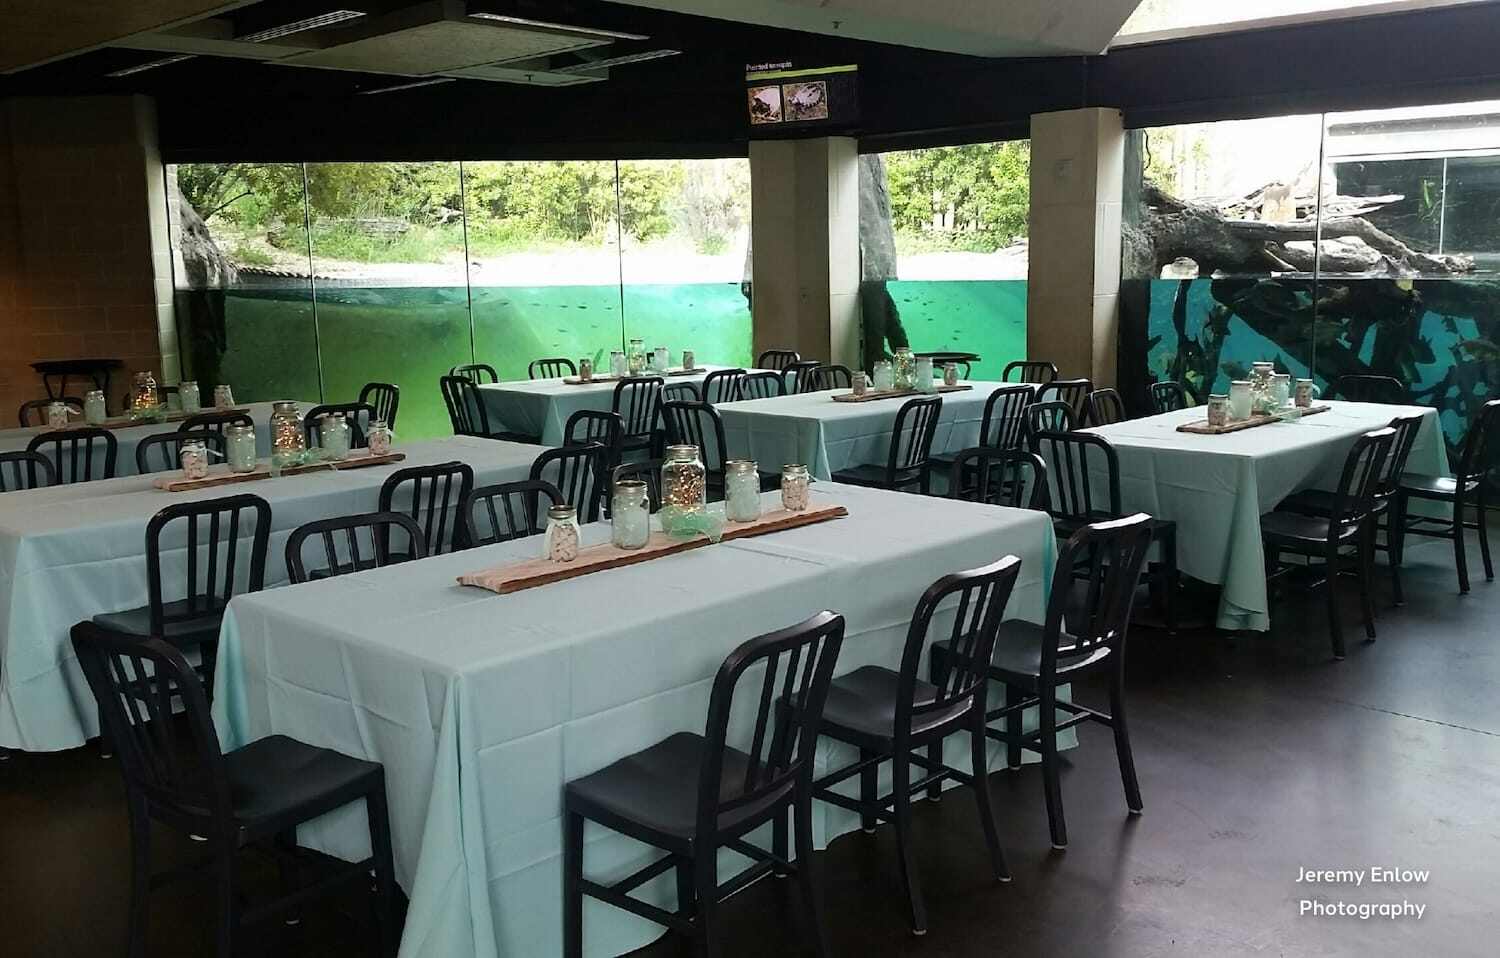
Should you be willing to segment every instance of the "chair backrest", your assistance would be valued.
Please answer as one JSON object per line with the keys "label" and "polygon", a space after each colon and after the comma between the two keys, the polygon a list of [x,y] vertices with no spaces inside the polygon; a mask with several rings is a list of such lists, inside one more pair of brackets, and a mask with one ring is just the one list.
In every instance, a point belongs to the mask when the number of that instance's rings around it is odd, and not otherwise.
{"label": "chair backrest", "polygon": [[246,412],[220,412],[210,411],[191,416],[181,422],[177,428],[182,432],[210,430],[218,434],[222,437],[226,428],[232,425],[242,425],[254,427],[254,419]]}
{"label": "chair backrest", "polygon": [[[151,635],[161,638],[175,624],[222,612],[234,595],[262,590],[272,519],[271,505],[252,493],[231,496],[169,505],[154,515],[148,523],[145,536]],[[167,555],[174,566],[182,564],[182,589],[166,593],[162,556]],[[248,538],[248,557],[241,564],[240,553],[244,538]],[[238,570],[244,569],[243,581]]]}
{"label": "chair backrest", "polygon": [[723,473],[727,456],[727,446],[721,417],[716,409],[709,403],[668,401],[662,404],[662,416],[667,445],[693,445],[698,447],[706,470],[711,474],[718,475]]}
{"label": "chair backrest", "polygon": [[57,472],[50,459],[38,452],[26,450],[20,451],[0,452],[0,492],[46,487],[57,484]]}
{"label": "chair backrest", "polygon": [[[290,581],[294,584],[308,581],[313,575],[329,577],[380,567],[404,560],[426,558],[426,549],[423,531],[410,516],[386,511],[315,520],[293,530],[286,544],[285,555]],[[304,544],[314,536],[321,545],[322,565],[310,568],[304,561]],[[400,528],[405,534],[404,549],[392,549],[392,532]]]}
{"label": "chair backrest", "polygon": [[1407,401],[1406,391],[1400,381],[1390,376],[1363,374],[1350,374],[1339,377],[1334,383],[1327,397],[1351,401],[1399,405]]}
{"label": "chair backrest", "polygon": [[[1055,685],[1058,669],[1087,662],[1097,666],[1114,657],[1114,667],[1123,669],[1125,644],[1140,577],[1152,540],[1152,518],[1146,514],[1136,514],[1129,517],[1093,523],[1078,529],[1062,547],[1055,567],[1054,582],[1044,624],[1040,674],[1043,685]],[[1085,566],[1088,570],[1085,598],[1081,605],[1074,603],[1073,577]]]}
{"label": "chair backrest", "polygon": [[113,478],[116,473],[117,440],[112,431],[98,427],[75,427],[67,429],[45,432],[32,437],[27,446],[28,452],[41,452],[51,460],[61,484]]}
{"label": "chair backrest", "polygon": [[455,365],[451,368],[448,375],[466,378],[477,384],[488,383],[499,383],[499,378],[496,370],[492,365],[481,363]]}
{"label": "chair backrest", "polygon": [[713,371],[707,374],[702,383],[702,397],[704,401],[712,403],[733,402],[741,399],[741,382],[747,374],[745,369],[734,368]]}
{"label": "chair backrest", "polygon": [[898,471],[927,466],[930,457],[931,449],[942,407],[942,398],[938,396],[914,398],[906,401],[897,413],[893,430],[887,466],[887,480],[894,483]]}
{"label": "chair backrest", "polygon": [[1384,467],[1377,495],[1383,498],[1388,498],[1397,494],[1409,457],[1425,418],[1423,414],[1417,413],[1412,415],[1396,417],[1388,424],[1396,433]]}
{"label": "chair backrest", "polygon": [[797,351],[788,349],[769,349],[761,353],[756,362],[756,367],[761,370],[772,370],[779,373],[792,363],[799,361],[801,357]]}
{"label": "chair backrest", "polygon": [[211,455],[216,454],[222,458],[225,454],[225,441],[222,434],[209,429],[189,430],[179,430],[149,435],[137,444],[134,454],[137,474],[144,475],[181,468],[180,456],[182,444],[190,442],[202,442]]}
{"label": "chair backrest", "polygon": [[486,409],[474,381],[466,377],[450,375],[440,378],[440,386],[454,436],[464,436],[491,437]]}
{"label": "chair backrest", "polygon": [[611,410],[621,417],[626,437],[635,438],[649,435],[655,426],[664,386],[664,378],[656,376],[626,377],[616,383]]}
{"label": "chair backrest", "polygon": [[799,377],[798,392],[808,392],[852,388],[852,373],[849,367],[839,364],[822,364],[807,372],[805,384],[801,381],[803,377]]}
{"label": "chair backrest", "polygon": [[528,378],[533,380],[537,379],[560,378],[567,376],[576,376],[578,372],[577,366],[571,359],[558,357],[533,360],[528,366]]}
{"label": "chair backrest", "polygon": [[[20,428],[25,428],[35,425],[39,426],[46,425],[46,409],[54,402],[64,402],[68,407],[81,416],[85,408],[83,402],[77,398],[64,396],[57,399],[39,399],[26,401],[21,404],[18,411],[18,420]],[[35,412],[35,417],[31,416]]]}
{"label": "chair backrest", "polygon": [[1088,396],[1093,390],[1092,383],[1087,379],[1074,379],[1070,380],[1055,380],[1040,387],[1037,394],[1037,402],[1061,401],[1068,404],[1072,410],[1075,423],[1080,424],[1085,422],[1088,410]]}
{"label": "chair backrest", "polygon": [[564,502],[575,507],[580,524],[598,520],[603,486],[608,477],[604,462],[606,451],[599,443],[589,443],[546,450],[533,461],[529,479],[546,481],[561,493]]}
{"label": "chair backrest", "polygon": [[[1021,560],[1013,555],[981,568],[946,575],[927,589],[918,601],[908,631],[898,674],[894,731],[898,744],[909,735],[914,721],[935,725],[932,731],[938,733],[942,725],[956,724],[985,709],[989,681],[988,672],[1003,615],[1021,567]],[[940,605],[951,607],[956,596],[957,604],[948,633],[951,666],[932,700],[918,705],[915,701],[917,675],[928,647],[934,619]]]}
{"label": "chair backrest", "polygon": [[999,449],[991,447],[974,447],[958,453],[952,464],[949,482],[949,498],[1015,508],[1046,510],[1048,501],[1046,465],[1038,455],[1018,449]]}
{"label": "chair backrest", "polygon": [[1001,449],[1022,448],[1025,443],[1027,419],[1026,411],[1034,400],[1035,392],[1031,385],[1022,384],[995,388],[986,402],[981,422],[980,444]]}
{"label": "chair backrest", "polygon": [[[1052,362],[1038,361],[1013,361],[1004,368],[1001,381],[1040,384],[1046,384],[1056,380],[1058,373],[1056,366]],[[1013,373],[1017,376],[1013,381],[1012,377]]]}
{"label": "chair backrest", "polygon": [[612,470],[621,460],[624,431],[623,421],[618,414],[606,411],[584,409],[569,415],[564,431],[564,445],[574,445],[590,443],[597,443],[605,447],[605,467]]}
{"label": "chair backrest", "polygon": [[695,401],[702,401],[702,395],[697,384],[689,382],[680,382],[676,383],[669,383],[664,386],[662,392],[662,401],[676,401],[680,402]]}
{"label": "chair backrest", "polygon": [[614,485],[623,480],[638,480],[644,482],[647,488],[649,509],[653,514],[661,510],[661,488],[660,475],[663,459],[648,459],[623,463],[615,467],[611,475],[610,494],[612,499]]}
{"label": "chair backrest", "polygon": [[784,394],[797,394],[811,391],[815,383],[812,373],[823,364],[814,360],[799,360],[791,362],[781,370],[782,389]]}
{"label": "chair backrest", "polygon": [[1382,489],[1386,463],[1397,435],[1390,426],[1362,434],[1355,442],[1346,457],[1334,495],[1332,514],[1343,522],[1329,522],[1330,540],[1337,539],[1347,526],[1362,522],[1368,517]]}
{"label": "chair backrest", "polygon": [[388,428],[394,431],[396,427],[395,422],[399,407],[400,393],[399,385],[377,382],[369,382],[360,390],[358,401],[372,406],[374,410],[374,417],[385,422]]}
{"label": "chair backrest", "polygon": [[[700,775],[697,814],[697,835],[701,842],[718,831],[727,818],[738,829],[769,819],[796,788],[810,788],[814,754],[828,692],[844,636],[844,618],[826,610],[799,624],[749,640],[730,653],[717,672],[711,689]],[[755,716],[747,745],[740,750],[748,757],[743,777],[725,781],[724,766],[728,729],[742,677],[752,676],[743,692],[754,694]]]}
{"label": "chair backrest", "polygon": [[1168,381],[1153,383],[1150,388],[1150,394],[1155,414],[1162,414],[1187,408],[1188,403],[1186,389],[1178,382]]}
{"label": "chair backrest", "polygon": [[[193,823],[196,834],[225,838],[234,826],[228,780],[205,694],[197,676],[180,651],[161,640],[118,636],[86,620],[72,627],[71,639],[75,654],[98,705],[101,720],[120,763],[128,792],[148,800],[157,814],[164,814],[180,826]],[[181,700],[183,716],[174,715],[174,698]]]}
{"label": "chair backrest", "polygon": [[1469,429],[1456,473],[1458,494],[1462,497],[1466,481],[1472,478],[1484,479],[1492,468],[1494,460],[1493,451],[1500,437],[1493,435],[1500,426],[1500,400],[1490,400],[1485,403]]}
{"label": "chair backrest", "polygon": [[784,395],[783,384],[779,373],[766,370],[747,373],[740,381],[740,399],[745,400],[769,398]]}
{"label": "chair backrest", "polygon": [[[470,546],[482,546],[540,534],[545,529],[546,507],[564,503],[563,494],[549,482],[528,479],[480,487],[473,490],[461,506]],[[548,500],[544,507],[540,500],[544,497]]]}
{"label": "chair backrest", "polygon": [[466,547],[464,525],[457,511],[474,486],[474,470],[466,463],[452,461],[447,463],[403,468],[391,474],[381,485],[377,511],[402,513],[411,517],[421,530],[426,554],[432,556]]}
{"label": "chair backrest", "polygon": [[1048,489],[1049,511],[1055,518],[1089,521],[1117,517],[1122,513],[1118,457],[1112,445],[1103,436],[1081,432],[1041,432],[1035,436],[1034,449],[1048,466]]}
{"label": "chair backrest", "polygon": [[1088,422],[1090,426],[1103,426],[1125,421],[1127,417],[1122,397],[1115,389],[1106,387],[1093,390],[1088,397]]}
{"label": "chair backrest", "polygon": [[1045,432],[1071,432],[1076,428],[1077,422],[1075,411],[1067,403],[1059,401],[1034,402],[1025,409],[1025,427],[1029,445],[1032,451],[1036,451],[1036,437]]}
{"label": "chair backrest", "polygon": [[319,445],[318,421],[321,416],[331,413],[342,413],[350,427],[350,448],[364,448],[367,444],[366,436],[371,420],[378,418],[374,405],[361,401],[356,402],[322,404],[312,407],[305,415],[303,421],[306,441],[309,448]]}

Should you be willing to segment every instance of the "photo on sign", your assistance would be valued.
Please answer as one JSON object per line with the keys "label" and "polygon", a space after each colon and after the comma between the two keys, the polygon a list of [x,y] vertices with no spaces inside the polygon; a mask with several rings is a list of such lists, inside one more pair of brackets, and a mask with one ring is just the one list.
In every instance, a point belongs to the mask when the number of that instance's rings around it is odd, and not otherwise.
{"label": "photo on sign", "polygon": [[820,80],[783,85],[782,91],[787,121],[826,120],[829,116],[827,81]]}
{"label": "photo on sign", "polygon": [[750,117],[752,124],[763,124],[780,123],[783,119],[783,111],[782,90],[780,86],[771,85],[769,86],[751,87],[748,92]]}

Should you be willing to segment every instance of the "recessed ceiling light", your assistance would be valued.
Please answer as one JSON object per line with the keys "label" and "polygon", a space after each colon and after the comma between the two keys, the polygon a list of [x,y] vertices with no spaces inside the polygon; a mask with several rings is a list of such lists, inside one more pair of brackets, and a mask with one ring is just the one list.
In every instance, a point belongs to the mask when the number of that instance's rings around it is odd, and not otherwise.
{"label": "recessed ceiling light", "polygon": [[446,77],[424,80],[374,89],[358,91],[357,95],[373,95],[412,89],[453,82],[455,78]]}
{"label": "recessed ceiling light", "polygon": [[578,26],[485,12],[469,13],[470,18],[494,21],[519,26],[526,26],[565,31],[573,33],[624,40],[647,40],[650,36],[596,28]]}
{"label": "recessed ceiling light", "polygon": [[194,55],[175,55],[107,73],[106,77],[115,78],[128,76],[149,70],[174,64],[195,58]]}
{"label": "recessed ceiling light", "polygon": [[681,51],[669,49],[661,49],[585,62],[555,69],[553,72],[573,74],[587,73],[607,68],[649,61],[679,55]]}
{"label": "recessed ceiling light", "polygon": [[357,19],[365,16],[365,12],[349,10],[337,10],[320,15],[266,29],[234,38],[238,41],[258,43]]}

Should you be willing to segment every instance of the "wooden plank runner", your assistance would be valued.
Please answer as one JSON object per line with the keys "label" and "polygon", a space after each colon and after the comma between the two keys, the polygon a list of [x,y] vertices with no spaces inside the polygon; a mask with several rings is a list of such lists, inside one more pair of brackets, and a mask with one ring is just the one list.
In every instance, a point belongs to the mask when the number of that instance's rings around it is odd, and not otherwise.
{"label": "wooden plank runner", "polygon": [[[575,376],[563,378],[563,383],[567,385],[590,385],[616,382],[629,378],[640,378],[661,375],[647,370],[635,377],[623,376],[617,376],[610,374],[596,374],[589,380],[585,381]],[[706,374],[709,370],[703,367],[669,369],[665,376],[669,378],[702,374]]]}
{"label": "wooden plank runner", "polygon": [[[1284,421],[1294,421],[1285,414],[1273,415],[1255,413],[1248,419],[1228,423],[1223,426],[1211,426],[1205,419],[1182,424],[1177,427],[1177,432],[1205,435],[1220,435],[1241,431]],[[1300,410],[1301,416],[1309,416],[1328,411],[1331,407],[1324,405],[1316,405]]]}
{"label": "wooden plank runner", "polygon": [[[863,403],[895,398],[911,397],[924,395],[921,391],[914,388],[901,390],[869,390],[865,394],[856,396],[853,392],[836,394],[831,397],[835,402],[848,403]],[[945,385],[937,387],[937,393],[948,393],[971,390],[974,386],[967,384],[961,384],[952,386]]]}
{"label": "wooden plank runner", "polygon": [[193,416],[208,414],[249,414],[249,407],[236,407],[224,408],[206,407],[192,413],[175,410],[155,419],[133,419],[129,417],[111,417],[98,424],[91,424],[82,420],[70,422],[66,430],[97,427],[113,430],[142,426],[163,425],[182,422]]}
{"label": "wooden plank runner", "polygon": [[[179,470],[153,477],[153,484],[156,488],[170,492],[180,492],[263,480],[272,478],[269,462],[260,462],[254,470],[244,473],[232,473],[226,464],[211,465],[209,475],[202,479],[190,480],[183,477]],[[340,471],[371,467],[405,461],[405,453],[394,452],[383,456],[372,456],[362,450],[354,450],[346,460],[289,467],[281,471],[281,475],[286,476],[318,471],[334,470]]]}
{"label": "wooden plank runner", "polygon": [[[481,588],[504,595],[610,569],[628,566],[702,547],[712,543],[705,535],[687,539],[674,538],[660,532],[653,532],[646,546],[638,550],[623,550],[606,543],[580,550],[578,558],[570,563],[556,563],[544,558],[531,559],[458,576],[458,584]],[[757,536],[845,517],[849,512],[842,505],[827,505],[795,513],[780,509],[763,514],[760,519],[749,523],[726,523],[721,541]]]}

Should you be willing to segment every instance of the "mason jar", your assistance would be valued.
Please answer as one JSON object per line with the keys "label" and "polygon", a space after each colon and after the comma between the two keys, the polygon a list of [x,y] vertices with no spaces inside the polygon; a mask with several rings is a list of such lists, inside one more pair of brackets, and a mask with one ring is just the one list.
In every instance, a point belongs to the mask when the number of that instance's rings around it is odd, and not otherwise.
{"label": "mason jar", "polygon": [[107,418],[107,401],[102,390],[95,389],[86,393],[84,403],[84,415],[87,423],[97,425],[104,423]]}
{"label": "mason jar", "polygon": [[865,373],[860,370],[851,374],[851,386],[852,394],[856,396],[861,396],[865,395],[868,389],[868,378]]}
{"label": "mason jar", "polygon": [[643,548],[647,544],[650,534],[650,516],[647,484],[640,480],[622,480],[615,483],[611,503],[611,541],[614,546],[621,549],[632,550]]}
{"label": "mason jar", "polygon": [[588,382],[592,381],[594,372],[592,358],[584,357],[578,361],[578,378],[580,382]]}
{"label": "mason jar", "polygon": [[46,425],[49,430],[64,429],[69,425],[69,407],[65,402],[55,401],[48,404],[45,411],[46,415]]}
{"label": "mason jar", "polygon": [[544,538],[544,558],[554,562],[563,563],[575,561],[578,557],[580,549],[580,532],[574,507],[569,505],[557,505],[549,507],[548,524]]}
{"label": "mason jar", "polygon": [[326,458],[336,461],[342,461],[348,458],[351,442],[349,425],[344,415],[338,412],[329,412],[318,417],[319,444]]}
{"label": "mason jar", "polygon": [[670,507],[689,512],[703,512],[706,507],[706,471],[696,445],[674,445],[666,447],[661,475],[661,492],[663,508]]}
{"label": "mason jar", "polygon": [[154,410],[161,405],[159,388],[153,373],[149,371],[142,371],[135,374],[131,405],[133,411],[141,412]]}
{"label": "mason jar", "polygon": [[666,346],[659,346],[654,349],[653,353],[652,364],[656,372],[664,374],[668,371],[670,355]]}
{"label": "mason jar", "polygon": [[959,383],[959,376],[957,362],[944,362],[942,369],[942,376],[944,385],[950,387],[956,387]]}
{"label": "mason jar", "polygon": [[613,350],[610,355],[610,374],[617,378],[626,376],[628,373],[628,362],[625,353],[620,350]]}
{"label": "mason jar", "polygon": [[1285,408],[1291,400],[1291,375],[1284,373],[1274,373],[1271,379],[1270,392],[1273,407],[1278,411]]}
{"label": "mason jar", "polygon": [[685,370],[694,371],[697,369],[695,352],[693,350],[685,349],[682,352],[682,364]]}
{"label": "mason jar", "polygon": [[1254,396],[1252,382],[1240,380],[1231,382],[1229,397],[1229,414],[1232,421],[1242,421],[1250,418],[1254,409]]}
{"label": "mason jar", "polygon": [[1208,399],[1206,410],[1207,422],[1210,427],[1219,428],[1229,424],[1229,396],[1225,394],[1211,394]]}
{"label": "mason jar", "polygon": [[807,511],[810,503],[810,487],[811,479],[807,466],[798,464],[783,465],[781,480],[781,494],[783,508],[791,512]]}
{"label": "mason jar", "polygon": [[392,447],[393,435],[386,422],[382,419],[372,419],[366,434],[366,444],[370,455],[376,457],[389,455]]}
{"label": "mason jar", "polygon": [[877,391],[888,391],[895,388],[894,371],[892,363],[886,360],[878,360],[873,367],[873,388]]}
{"label": "mason jar", "polygon": [[916,359],[909,347],[898,347],[895,351],[893,362],[894,388],[901,390],[915,389],[918,384]]}
{"label": "mason jar", "polygon": [[199,386],[195,381],[183,381],[179,383],[178,394],[181,408],[184,413],[198,413],[201,409],[201,400]]}
{"label": "mason jar", "polygon": [[644,372],[646,361],[644,341],[640,339],[633,339],[629,341],[626,355],[628,375],[639,376]]}
{"label": "mason jar", "polygon": [[256,437],[253,425],[233,424],[226,426],[224,431],[226,459],[231,472],[240,474],[252,472],[257,465]]}
{"label": "mason jar", "polygon": [[199,441],[181,443],[179,454],[184,477],[189,480],[206,479],[208,472],[208,454],[205,444]]}
{"label": "mason jar", "polygon": [[931,357],[922,357],[915,360],[915,386],[921,393],[933,393],[937,391],[935,380],[935,371]]}
{"label": "mason jar", "polygon": [[306,450],[306,439],[301,418],[296,401],[278,401],[273,404],[273,409],[270,419],[270,434],[271,456],[274,465],[284,465],[297,459]]}
{"label": "mason jar", "polygon": [[231,387],[227,384],[220,384],[215,386],[214,395],[214,404],[216,409],[223,409],[233,407],[235,403]]}
{"label": "mason jar", "polygon": [[751,522],[760,518],[760,482],[757,462],[753,460],[730,460],[725,463],[725,506],[727,519],[736,522]]}

